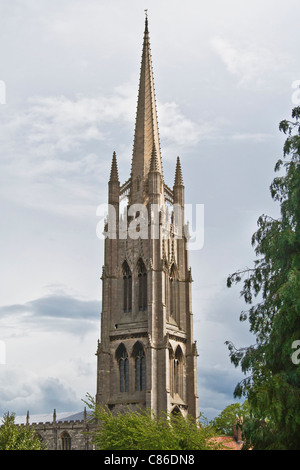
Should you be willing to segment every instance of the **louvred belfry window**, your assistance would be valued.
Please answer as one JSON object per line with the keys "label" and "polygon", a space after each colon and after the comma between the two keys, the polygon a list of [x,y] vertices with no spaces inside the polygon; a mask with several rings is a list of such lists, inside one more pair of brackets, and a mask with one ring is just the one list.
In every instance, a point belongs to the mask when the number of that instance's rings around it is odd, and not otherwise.
{"label": "louvred belfry window", "polygon": [[144,349],[141,343],[137,342],[134,347],[133,350],[133,355],[135,362],[135,385],[136,391],[144,391],[146,388],[146,371],[145,356]]}
{"label": "louvred belfry window", "polygon": [[176,318],[176,273],[174,264],[173,264],[170,271],[169,280],[169,298],[170,314],[175,320]]}
{"label": "louvred belfry window", "polygon": [[116,354],[116,358],[118,362],[119,368],[120,390],[120,392],[128,392],[129,388],[129,364],[128,355],[125,347],[123,343],[121,343],[117,349]]}
{"label": "louvred belfry window", "polygon": [[138,265],[138,303],[139,311],[147,310],[147,273],[145,265],[141,258],[140,260],[139,258]]}
{"label": "louvred belfry window", "polygon": [[132,277],[130,269],[127,262],[125,261],[124,260],[123,267],[123,308],[124,312],[130,312],[132,309]]}
{"label": "louvred belfry window", "polygon": [[183,395],[183,354],[182,350],[180,346],[176,347],[174,362],[173,361],[174,368],[174,393],[179,395],[182,399]]}

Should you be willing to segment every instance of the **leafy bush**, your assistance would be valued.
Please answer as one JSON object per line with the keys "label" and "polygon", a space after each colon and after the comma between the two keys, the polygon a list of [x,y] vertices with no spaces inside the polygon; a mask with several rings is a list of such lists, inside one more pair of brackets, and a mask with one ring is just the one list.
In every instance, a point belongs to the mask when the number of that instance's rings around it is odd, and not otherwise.
{"label": "leafy bush", "polygon": [[96,430],[91,431],[93,442],[97,449],[106,450],[212,450],[218,448],[217,444],[213,440],[215,433],[215,429],[202,418],[202,422],[194,420],[192,417],[183,418],[181,414],[173,415],[166,413],[161,413],[157,416],[149,410],[145,410],[133,411],[129,409],[125,412],[113,413],[107,409],[96,406],[93,398],[89,396],[89,401],[86,403],[92,411],[93,418],[99,425]]}
{"label": "leafy bush", "polygon": [[0,450],[42,450],[43,446],[39,438],[32,427],[26,426],[17,426],[15,423],[15,414],[6,413],[2,420],[2,424],[0,427]]}
{"label": "leafy bush", "polygon": [[239,418],[243,417],[243,420],[249,416],[249,411],[248,402],[246,401],[241,405],[240,403],[236,403],[229,405],[215,418],[209,423],[216,428],[216,432],[217,432],[223,435],[232,436],[233,434],[233,427],[235,424],[237,416]]}

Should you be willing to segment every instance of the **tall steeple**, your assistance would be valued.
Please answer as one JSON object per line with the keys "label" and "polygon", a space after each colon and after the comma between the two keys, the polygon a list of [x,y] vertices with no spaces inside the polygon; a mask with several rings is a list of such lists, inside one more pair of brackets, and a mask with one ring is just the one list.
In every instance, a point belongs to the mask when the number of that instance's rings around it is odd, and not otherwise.
{"label": "tall steeple", "polygon": [[154,84],[152,63],[148,25],[148,19],[146,15],[140,76],[135,129],[133,152],[132,160],[130,200],[131,203],[145,203],[147,200],[147,181],[153,149],[154,147],[157,154],[156,158],[159,172],[162,176],[162,168],[158,125],[156,105]]}
{"label": "tall steeple", "polygon": [[[187,245],[184,230],[184,188],[180,160],[177,161],[173,190],[165,184],[163,176],[148,27],[148,18],[146,17],[139,87],[131,172],[130,178],[120,186],[116,154],[113,154],[109,185],[109,213],[104,250],[104,265],[102,271],[102,289],[101,340],[98,344],[97,389],[96,401],[100,405],[107,406],[114,412],[122,412],[128,406],[134,410],[149,409],[158,414],[161,410],[198,417],[197,375],[196,364],[197,349],[193,339],[193,316],[191,302],[191,278]],[[122,207],[122,217],[118,217]]]}

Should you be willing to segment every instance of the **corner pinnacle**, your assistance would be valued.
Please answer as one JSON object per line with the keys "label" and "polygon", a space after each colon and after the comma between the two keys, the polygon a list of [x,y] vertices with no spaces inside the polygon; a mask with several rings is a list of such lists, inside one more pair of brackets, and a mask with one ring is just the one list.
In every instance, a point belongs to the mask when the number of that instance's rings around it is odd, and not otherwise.
{"label": "corner pinnacle", "polygon": [[110,180],[108,181],[115,181],[119,182],[118,171],[116,155],[116,152],[113,152],[113,155],[111,167]]}
{"label": "corner pinnacle", "polygon": [[181,165],[179,155],[177,158],[176,168],[175,177],[174,186],[183,186],[183,182],[182,173]]}
{"label": "corner pinnacle", "polygon": [[160,173],[160,169],[159,164],[158,157],[155,144],[153,146],[151,158],[149,172],[154,173],[152,172],[156,172]]}

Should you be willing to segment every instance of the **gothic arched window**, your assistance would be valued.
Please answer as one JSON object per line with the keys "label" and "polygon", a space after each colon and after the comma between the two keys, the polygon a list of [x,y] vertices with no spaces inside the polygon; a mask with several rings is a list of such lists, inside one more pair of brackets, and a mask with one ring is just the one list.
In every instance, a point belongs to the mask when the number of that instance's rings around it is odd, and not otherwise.
{"label": "gothic arched window", "polygon": [[144,349],[141,343],[137,342],[134,346],[132,355],[135,361],[135,387],[136,391],[144,391],[146,388],[146,369],[145,356]]}
{"label": "gothic arched window", "polygon": [[139,311],[147,310],[147,273],[145,265],[142,259],[140,258],[138,262],[138,303]]}
{"label": "gothic arched window", "polygon": [[176,279],[176,272],[174,264],[173,264],[170,271],[169,278],[169,287],[170,285],[169,292],[169,298],[170,316],[172,316],[175,320],[176,318],[176,285],[175,287]]}
{"label": "gothic arched window", "polygon": [[62,450],[71,450],[71,438],[68,432],[63,432],[61,436],[61,442]]}
{"label": "gothic arched window", "polygon": [[125,347],[123,343],[121,343],[118,347],[116,353],[116,360],[117,358],[119,368],[120,392],[128,392],[129,388],[129,366],[128,355]]}
{"label": "gothic arched window", "polygon": [[174,396],[174,352],[171,345],[169,345],[169,379],[170,385],[169,383],[171,397],[172,396]]}
{"label": "gothic arched window", "polygon": [[177,346],[175,353],[174,362],[174,393],[177,394],[182,397],[183,395],[183,354],[182,350],[180,346]]}
{"label": "gothic arched window", "polygon": [[123,273],[123,308],[124,312],[130,312],[132,309],[132,277],[130,269],[127,262],[125,260],[122,267]]}

